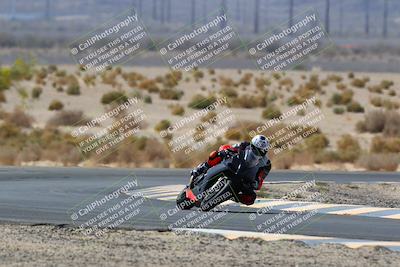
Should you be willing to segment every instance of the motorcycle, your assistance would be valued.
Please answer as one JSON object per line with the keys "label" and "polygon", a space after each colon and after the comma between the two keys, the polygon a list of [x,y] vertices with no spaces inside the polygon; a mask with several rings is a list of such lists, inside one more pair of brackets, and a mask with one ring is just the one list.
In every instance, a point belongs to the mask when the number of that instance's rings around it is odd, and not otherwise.
{"label": "motorcycle", "polygon": [[202,174],[197,177],[190,177],[189,184],[178,194],[176,202],[178,207],[183,210],[188,210],[194,207],[198,207],[203,211],[208,211],[226,201],[231,200],[239,203],[239,198],[238,196],[241,192],[245,180],[250,180],[257,175],[258,168],[257,164],[258,164],[260,157],[251,149],[246,149],[238,153],[230,154],[217,165],[211,168],[204,174]]}

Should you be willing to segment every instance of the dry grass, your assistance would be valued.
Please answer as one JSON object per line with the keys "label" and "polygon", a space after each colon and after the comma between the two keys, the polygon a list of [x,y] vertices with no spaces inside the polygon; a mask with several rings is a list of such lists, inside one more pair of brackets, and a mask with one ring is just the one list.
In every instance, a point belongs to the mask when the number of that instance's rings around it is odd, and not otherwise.
{"label": "dry grass", "polygon": [[66,111],[62,111],[58,112],[52,117],[48,120],[47,125],[55,127],[60,126],[65,126],[84,125],[89,120],[84,116],[82,111],[78,111],[64,110]]}
{"label": "dry grass", "polygon": [[171,110],[171,114],[173,115],[177,115],[180,116],[184,115],[185,111],[184,107],[178,104],[174,105],[171,105],[169,106]]}
{"label": "dry grass", "polygon": [[23,110],[19,108],[15,108],[13,112],[9,113],[6,114],[5,121],[7,123],[13,124],[19,127],[27,128],[31,128],[34,121],[34,120],[30,115],[26,114]]}
{"label": "dry grass", "polygon": [[377,136],[373,138],[371,145],[371,149],[370,149],[372,153],[400,153],[400,137],[385,138],[383,137]]}
{"label": "dry grass", "polygon": [[361,149],[357,139],[356,139],[349,135],[343,135],[338,141],[337,143],[338,153],[340,159],[345,162],[353,162],[359,158],[361,154]]}
{"label": "dry grass", "polygon": [[362,155],[358,161],[357,160],[357,165],[358,165],[371,171],[396,171],[398,167],[400,162],[399,155],[397,154],[371,154],[367,155]]}
{"label": "dry grass", "polygon": [[364,120],[357,123],[357,130],[360,132],[383,133],[388,136],[394,136],[400,134],[400,114],[395,111],[389,111],[375,110],[377,111],[372,111],[366,114]]}

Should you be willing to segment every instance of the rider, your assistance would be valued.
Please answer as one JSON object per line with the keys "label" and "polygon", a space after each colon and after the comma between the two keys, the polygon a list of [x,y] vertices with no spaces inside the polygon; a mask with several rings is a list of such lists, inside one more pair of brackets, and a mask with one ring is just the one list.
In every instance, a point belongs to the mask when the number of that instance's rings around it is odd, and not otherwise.
{"label": "rider", "polygon": [[248,205],[252,205],[256,199],[256,195],[255,190],[260,190],[262,186],[264,180],[270,171],[271,169],[271,163],[268,157],[267,153],[270,145],[268,140],[265,136],[261,135],[257,135],[252,138],[250,143],[246,141],[238,144],[232,145],[223,145],[219,147],[218,151],[214,151],[210,153],[208,161],[202,163],[192,170],[191,175],[195,178],[201,174],[206,173],[208,169],[218,164],[226,157],[230,155],[238,153],[247,149],[251,149],[259,157],[258,164],[257,164],[259,168],[256,175],[253,179],[244,180],[241,192],[238,196],[241,203]]}

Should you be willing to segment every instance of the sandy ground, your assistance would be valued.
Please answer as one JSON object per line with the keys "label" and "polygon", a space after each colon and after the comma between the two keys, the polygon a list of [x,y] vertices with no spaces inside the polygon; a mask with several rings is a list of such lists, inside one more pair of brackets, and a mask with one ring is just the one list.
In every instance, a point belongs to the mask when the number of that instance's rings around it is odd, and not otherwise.
{"label": "sandy ground", "polygon": [[326,244],[315,247],[310,247],[299,242],[288,241],[270,242],[250,239],[230,240],[221,237],[209,236],[178,236],[174,233],[164,232],[113,231],[101,239],[86,236],[74,229],[49,226],[0,225],[0,234],[2,238],[0,244],[0,266],[162,266],[186,266],[193,264],[200,266],[358,266],[397,266],[400,261],[400,253],[377,247],[376,248],[366,247],[358,249],[352,249],[339,245],[330,245]]}
{"label": "sandy ground", "polygon": [[[301,193],[294,197],[288,199],[298,201],[307,200],[314,192],[318,192],[322,195],[318,202],[340,204],[364,205],[376,207],[383,207],[398,208],[400,205],[400,184],[389,184],[385,183],[379,184],[368,184],[360,183],[342,184],[317,182],[315,186],[310,188],[305,192]],[[302,186],[301,184],[267,184],[261,192],[260,196],[271,198],[281,198],[293,192]]]}

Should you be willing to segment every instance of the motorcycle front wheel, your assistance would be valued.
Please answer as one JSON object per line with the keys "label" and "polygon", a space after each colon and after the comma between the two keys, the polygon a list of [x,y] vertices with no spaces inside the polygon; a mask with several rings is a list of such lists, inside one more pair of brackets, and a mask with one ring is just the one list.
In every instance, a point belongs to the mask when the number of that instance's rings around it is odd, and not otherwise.
{"label": "motorcycle front wheel", "polygon": [[185,187],[178,195],[176,201],[178,208],[180,208],[182,210],[189,210],[196,205],[195,204],[195,203],[186,198],[186,189]]}
{"label": "motorcycle front wheel", "polygon": [[229,180],[225,179],[221,179],[211,188],[221,188],[210,194],[207,194],[205,198],[202,201],[200,207],[202,211],[208,211],[212,209],[218,205],[230,199],[234,196],[232,188],[232,182]]}

